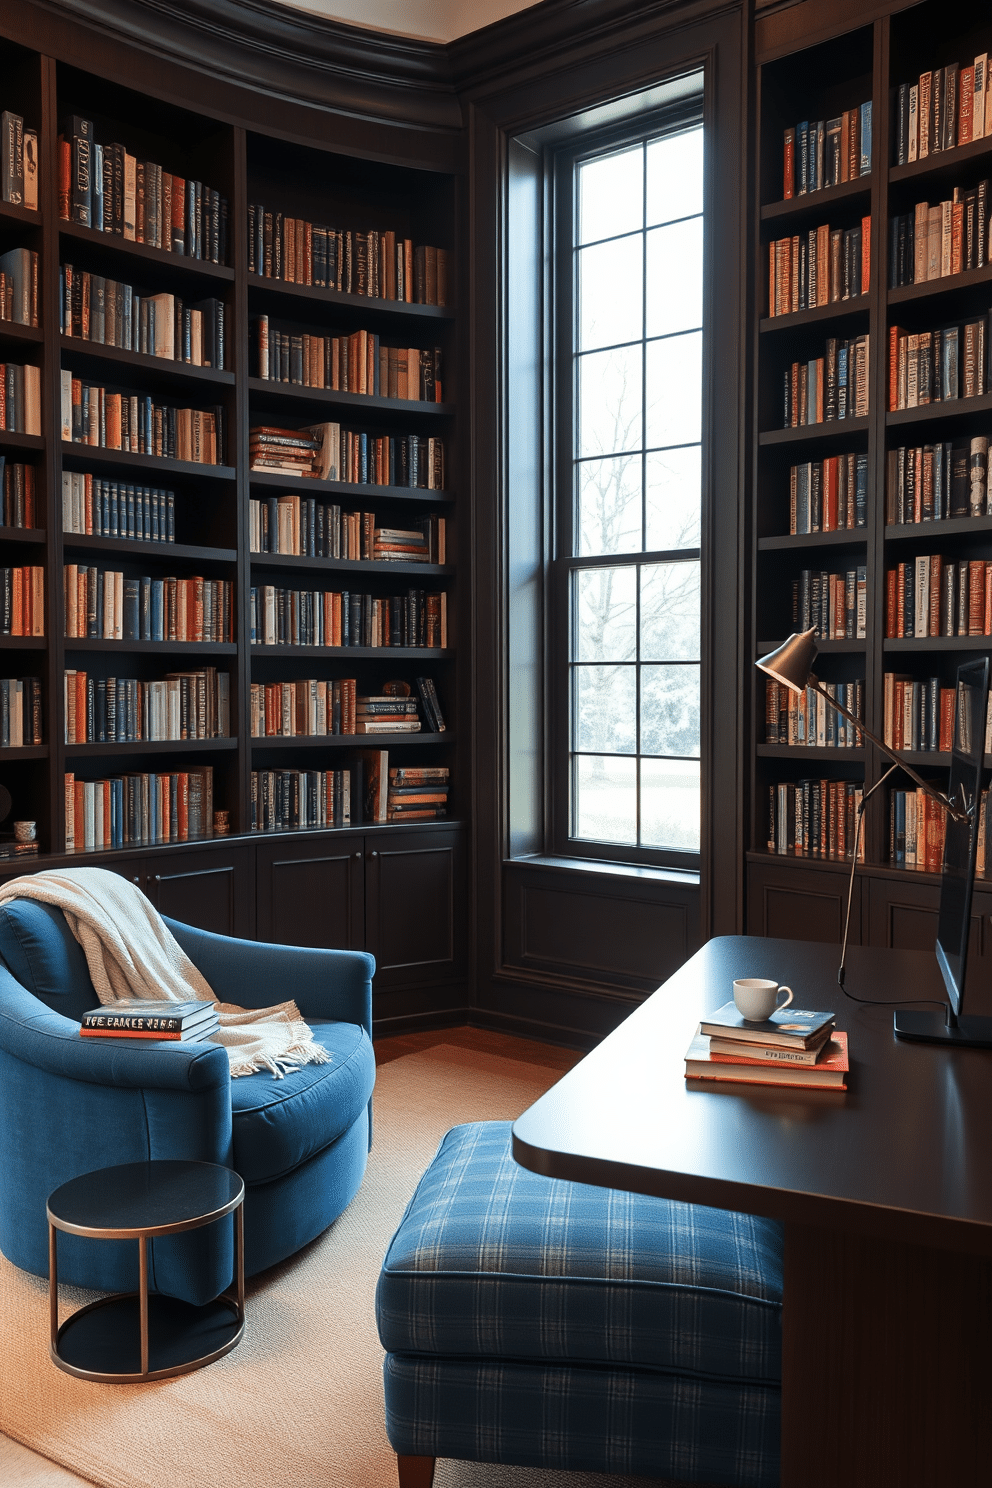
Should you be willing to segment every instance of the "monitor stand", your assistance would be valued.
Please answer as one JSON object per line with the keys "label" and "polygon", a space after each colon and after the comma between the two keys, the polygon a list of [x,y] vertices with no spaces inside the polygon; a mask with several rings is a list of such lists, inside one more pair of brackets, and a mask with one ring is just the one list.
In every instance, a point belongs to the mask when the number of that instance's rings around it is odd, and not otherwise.
{"label": "monitor stand", "polygon": [[992,1049],[992,1017],[978,1016],[963,1016],[956,1018],[949,1007],[944,1011],[919,1011],[911,1009],[897,1009],[894,1014],[894,1031],[897,1037],[914,1041],[939,1043],[951,1046]]}

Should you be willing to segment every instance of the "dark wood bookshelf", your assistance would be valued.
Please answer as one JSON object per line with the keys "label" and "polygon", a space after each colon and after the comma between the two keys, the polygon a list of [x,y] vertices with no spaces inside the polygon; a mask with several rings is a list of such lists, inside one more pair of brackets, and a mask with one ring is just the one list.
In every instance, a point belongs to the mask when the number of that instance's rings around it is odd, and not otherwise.
{"label": "dark wood bookshelf", "polygon": [[808,309],[788,312],[779,315],[763,317],[759,323],[759,330],[762,335],[804,327],[808,325],[839,320],[860,316],[867,319],[869,307],[867,295],[859,295]]}
{"label": "dark wood bookshelf", "polygon": [[237,562],[238,554],[236,549],[112,537],[99,534],[77,534],[64,532],[62,542],[64,551],[104,551],[125,560],[130,556],[155,558],[167,563],[175,559],[185,563],[212,563],[231,564]]}
{"label": "dark wood bookshelf", "polygon": [[889,541],[910,541],[918,542],[925,539],[932,534],[937,541],[946,536],[992,535],[992,514],[982,516],[953,518],[917,523],[887,524],[884,530],[884,540]]}
{"label": "dark wood bookshelf", "polygon": [[[945,183],[956,184],[964,169],[987,156],[992,168],[992,138],[986,136],[950,150],[933,152],[921,160],[891,166],[888,173],[890,185],[898,185],[921,178],[921,190],[932,192],[937,189],[943,189]],[[894,85],[898,87],[898,81],[894,80]]]}
{"label": "dark wood bookshelf", "polygon": [[45,528],[23,528],[8,526],[0,526],[0,541],[45,546],[47,541],[47,533]]}
{"label": "dark wood bookshelf", "polygon": [[0,637],[0,649],[13,650],[46,650],[48,642],[47,637],[8,636],[4,635]]}
{"label": "dark wood bookshelf", "polygon": [[454,655],[453,648],[393,647],[377,647],[355,646],[341,647],[293,645],[269,645],[251,643],[251,655],[261,658],[299,658],[329,656],[345,659],[368,660],[395,660],[399,665],[404,660],[442,660]]}
{"label": "dark wood bookshelf", "polygon": [[35,451],[45,450],[45,437],[20,433],[9,430],[0,429],[0,449],[5,446],[15,449]]}
{"label": "dark wood bookshelf", "polygon": [[40,229],[44,227],[44,217],[41,209],[31,209],[0,200],[0,220]]}
{"label": "dark wood bookshelf", "polygon": [[865,759],[865,749],[860,747],[852,747],[764,744],[760,743],[755,746],[757,755],[763,758],[818,761],[828,761],[842,763],[848,760],[863,764]]}
{"label": "dark wood bookshelf", "polygon": [[250,377],[248,381],[249,391],[266,399],[279,400],[284,399],[291,402],[352,409],[357,417],[358,410],[371,410],[425,417],[453,417],[455,409],[453,404],[389,398],[381,396],[310,387],[269,379]]}
{"label": "dark wood bookshelf", "polygon": [[[835,653],[840,654],[866,651],[866,640],[862,638],[827,639],[822,638],[815,641],[818,652],[826,654]],[[757,646],[757,655],[762,656],[767,655],[778,648],[786,637],[784,633],[781,637],[775,640],[758,641]]]}
{"label": "dark wood bookshelf", "polygon": [[394,486],[329,481],[289,476],[279,472],[250,470],[249,482],[252,487],[277,488],[283,494],[334,496],[360,499],[366,504],[377,501],[388,502],[412,502],[438,504],[451,504],[456,500],[452,491],[438,491],[420,487]]}
{"label": "dark wood bookshelf", "polygon": [[236,276],[233,268],[130,240],[115,234],[108,234],[59,218],[57,231],[63,240],[75,240],[101,250],[101,256],[112,260],[115,255],[123,260],[138,261],[130,272],[136,275],[141,271],[138,265],[141,261],[175,270],[177,275],[195,275],[201,279],[232,283]]}
{"label": "dark wood bookshelf", "polygon": [[44,744],[15,747],[0,747],[0,760],[13,763],[19,760],[40,760],[49,758],[49,746]]}
{"label": "dark wood bookshelf", "polygon": [[252,752],[288,749],[311,750],[323,748],[346,749],[377,747],[389,748],[395,746],[449,744],[454,741],[449,730],[439,733],[426,732],[367,735],[354,734],[274,736],[252,736],[250,742]]}
{"label": "dark wood bookshelf", "polygon": [[236,751],[239,746],[238,738],[213,738],[161,741],[147,740],[127,742],[95,742],[64,744],[64,751],[67,758],[95,757],[160,754],[210,753]]}
{"label": "dark wood bookshelf", "polygon": [[315,304],[372,313],[377,317],[386,316],[424,321],[455,321],[456,313],[452,306],[437,306],[347,293],[319,286],[309,286],[248,273],[245,278],[252,296],[252,307],[256,310],[260,298],[268,293],[277,298],[273,301],[277,306],[286,305],[286,311],[278,308],[271,312],[289,319],[293,312],[288,303],[294,299],[300,302],[301,313],[307,306]]}
{"label": "dark wood bookshelf", "polygon": [[992,645],[992,637],[984,636],[962,636],[890,637],[883,640],[884,653],[924,651],[932,652],[953,651],[987,653]]}
{"label": "dark wood bookshelf", "polygon": [[811,441],[822,443],[833,442],[868,432],[871,422],[870,417],[859,417],[763,431],[758,436],[759,444],[763,446],[801,444]]}
{"label": "dark wood bookshelf", "polygon": [[44,331],[39,327],[27,326],[12,320],[0,319],[0,337],[6,340],[31,344],[44,343]]}
{"label": "dark wood bookshelf", "polygon": [[823,547],[865,547],[867,540],[867,533],[865,528],[854,528],[804,534],[789,534],[758,538],[758,551],[780,551],[796,549],[817,549]]}
{"label": "dark wood bookshelf", "polygon": [[213,655],[233,656],[238,653],[238,643],[228,642],[155,640],[118,640],[102,638],[86,638],[64,637],[63,642],[65,652],[97,651],[126,654],[153,653],[186,655],[206,658]]}
{"label": "dark wood bookshelf", "polygon": [[974,419],[982,414],[992,412],[992,393],[980,396],[932,402],[912,408],[885,412],[885,424],[890,427],[909,424]]}
{"label": "dark wood bookshelf", "polygon": [[[87,376],[111,376],[109,368],[115,365],[137,369],[155,376],[198,385],[235,386],[235,372],[211,367],[203,367],[182,361],[132,351],[79,338],[62,335],[59,340],[64,366],[71,362],[85,372]],[[204,393],[194,395],[203,398]]]}
{"label": "dark wood bookshelf", "polygon": [[[159,456],[120,451],[103,447],[62,441],[62,459],[85,465],[104,466],[112,470],[131,468],[143,472],[150,477],[174,475],[195,477],[199,479],[233,481],[237,475],[236,467],[185,461]],[[147,483],[159,484],[153,480]]]}
{"label": "dark wood bookshelf", "polygon": [[[762,222],[793,218],[809,214],[821,217],[823,213],[829,213],[835,203],[850,203],[861,197],[866,203],[871,197],[873,176],[865,175],[833,186],[795,196],[789,199],[780,199],[763,205],[760,209],[760,218]],[[781,167],[779,173],[779,190],[781,190]]]}
{"label": "dark wood bookshelf", "polygon": [[343,573],[353,573],[386,576],[394,574],[406,577],[418,576],[428,578],[452,576],[456,566],[399,561],[350,560],[328,557],[263,553],[252,552],[250,559],[252,568],[284,568],[294,570],[339,571]]}
{"label": "dark wood bookshelf", "polygon": [[992,262],[979,267],[942,277],[887,290],[888,303],[894,306],[923,299],[937,299],[975,289],[980,289],[992,281]]}

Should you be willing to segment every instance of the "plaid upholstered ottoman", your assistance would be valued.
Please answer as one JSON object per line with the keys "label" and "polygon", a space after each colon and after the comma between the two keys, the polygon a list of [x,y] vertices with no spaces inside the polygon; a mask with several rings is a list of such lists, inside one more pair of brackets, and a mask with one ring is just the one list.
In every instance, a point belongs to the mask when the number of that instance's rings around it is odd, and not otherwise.
{"label": "plaid upholstered ottoman", "polygon": [[430,1488],[436,1457],[562,1469],[635,1474],[738,1488],[775,1488],[779,1475],[783,1239],[780,1225],[766,1219],[544,1178],[522,1168],[511,1158],[509,1122],[460,1125],[445,1135],[390,1244],[377,1288],[377,1322],[383,1345],[387,1436],[398,1455],[401,1488]]}

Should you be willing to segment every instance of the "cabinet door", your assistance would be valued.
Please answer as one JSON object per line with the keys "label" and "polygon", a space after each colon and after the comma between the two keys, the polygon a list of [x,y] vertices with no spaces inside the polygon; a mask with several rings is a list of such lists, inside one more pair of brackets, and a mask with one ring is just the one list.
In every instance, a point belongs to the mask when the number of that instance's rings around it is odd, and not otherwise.
{"label": "cabinet door", "polygon": [[[839,944],[842,939],[849,880],[849,865],[817,868],[793,859],[782,865],[770,860],[748,863],[747,933],[751,935]],[[863,876],[860,871],[855,881],[848,943],[855,945],[861,942],[861,913]]]}
{"label": "cabinet door", "polygon": [[362,835],[326,837],[315,839],[283,837],[274,842],[259,842],[256,847],[257,939],[276,943],[335,949],[363,949],[365,937],[364,855]]}
{"label": "cabinet door", "polygon": [[140,864],[141,885],[159,912],[190,925],[224,935],[251,939],[254,929],[251,872],[253,847],[232,845],[225,849],[202,847],[195,851],[170,853],[159,858],[146,859]]}
{"label": "cabinet door", "polygon": [[382,830],[366,835],[366,948],[375,955],[377,966],[375,982],[376,989],[450,981],[465,975],[465,892],[464,841],[461,833],[435,830],[390,832]]}

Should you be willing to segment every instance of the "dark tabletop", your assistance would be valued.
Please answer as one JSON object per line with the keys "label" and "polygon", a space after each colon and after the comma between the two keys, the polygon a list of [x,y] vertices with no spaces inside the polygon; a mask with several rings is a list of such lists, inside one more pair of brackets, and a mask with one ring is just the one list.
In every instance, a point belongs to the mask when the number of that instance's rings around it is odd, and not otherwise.
{"label": "dark tabletop", "polygon": [[163,1160],[104,1168],[76,1177],[54,1191],[48,1201],[49,1216],[71,1232],[102,1233],[108,1238],[167,1233],[190,1227],[196,1222],[217,1218],[237,1205],[245,1190],[242,1178],[232,1170],[212,1163],[171,1160]]}
{"label": "dark tabletop", "polygon": [[[708,943],[615,1031],[521,1116],[514,1126],[514,1154],[523,1165],[546,1175],[814,1224],[850,1229],[919,1244],[992,1253],[992,1052],[904,1042],[894,1038],[891,1007],[861,1007],[845,997],[836,984],[837,948],[804,942],[744,937],[719,937]],[[765,976],[793,987],[796,1006],[836,1010],[838,1028],[848,1032],[851,1067],[847,1092],[733,1085],[707,1086],[684,1079],[684,1055],[701,1015],[731,1000],[734,977]],[[946,1000],[934,955],[920,952],[851,948],[846,987],[860,997]]]}

